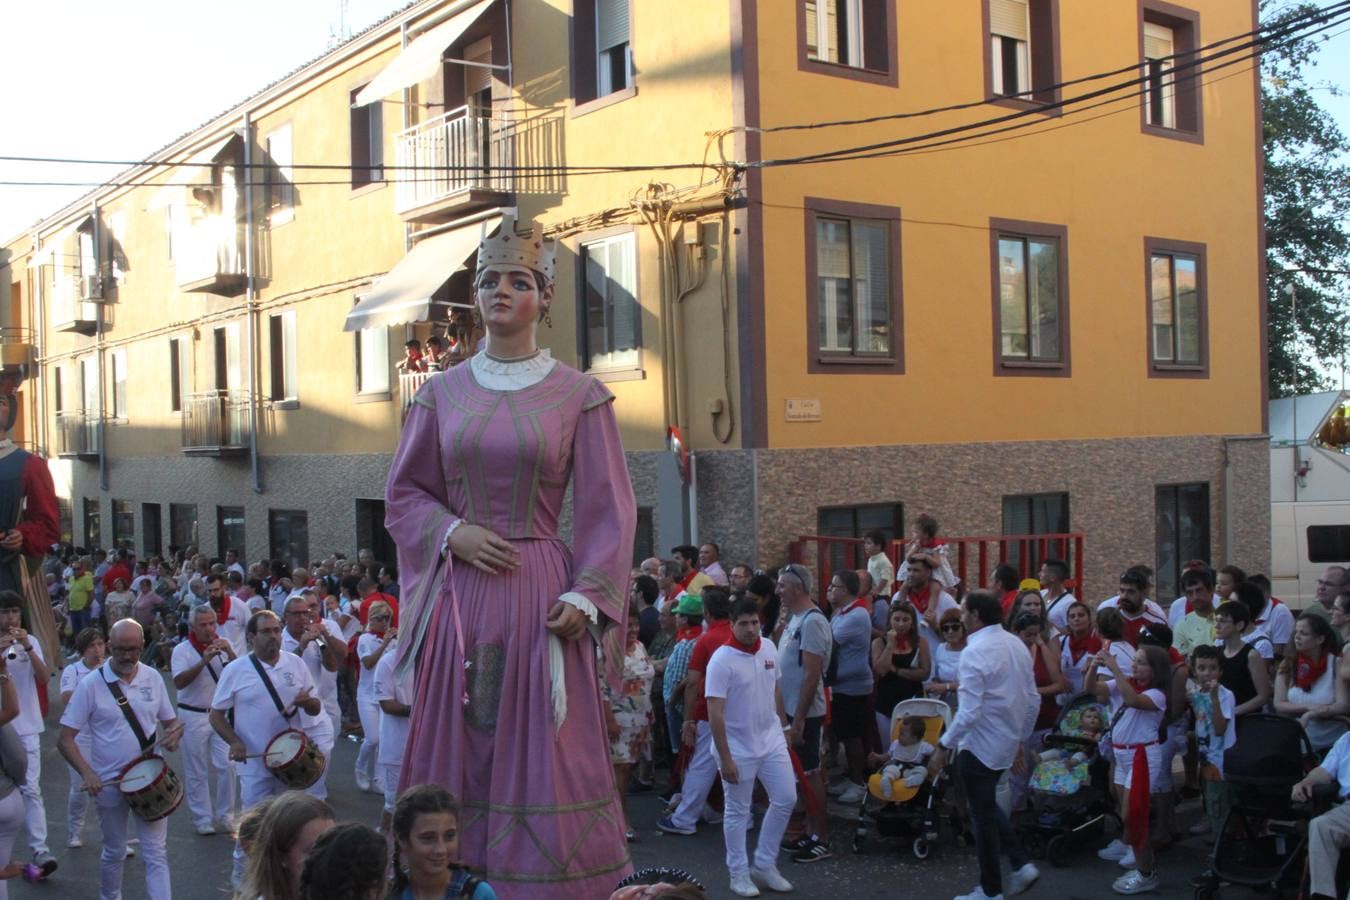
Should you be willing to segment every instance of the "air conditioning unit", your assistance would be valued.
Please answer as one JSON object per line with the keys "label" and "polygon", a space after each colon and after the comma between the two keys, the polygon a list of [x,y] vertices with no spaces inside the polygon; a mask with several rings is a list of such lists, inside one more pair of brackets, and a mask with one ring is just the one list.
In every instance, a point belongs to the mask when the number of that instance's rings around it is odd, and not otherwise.
{"label": "air conditioning unit", "polygon": [[86,275],[80,277],[80,296],[83,301],[98,300],[102,298],[103,288],[103,281],[101,275]]}

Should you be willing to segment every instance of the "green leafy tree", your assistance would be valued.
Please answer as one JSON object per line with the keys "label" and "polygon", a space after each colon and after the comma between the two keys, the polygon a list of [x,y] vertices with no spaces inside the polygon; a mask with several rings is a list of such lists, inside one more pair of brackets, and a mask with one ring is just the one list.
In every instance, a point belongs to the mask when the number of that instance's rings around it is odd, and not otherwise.
{"label": "green leafy tree", "polygon": [[[1340,368],[1347,342],[1347,273],[1350,269],[1350,171],[1344,161],[1350,144],[1332,117],[1317,102],[1316,91],[1336,91],[1335,86],[1310,84],[1305,71],[1329,36],[1324,32],[1269,48],[1262,55],[1261,85],[1264,123],[1265,203],[1268,279],[1269,388],[1272,398],[1334,387],[1329,373]],[[1263,25],[1275,25],[1317,11],[1312,3],[1280,4],[1262,0]],[[1296,294],[1297,329],[1289,290]]]}

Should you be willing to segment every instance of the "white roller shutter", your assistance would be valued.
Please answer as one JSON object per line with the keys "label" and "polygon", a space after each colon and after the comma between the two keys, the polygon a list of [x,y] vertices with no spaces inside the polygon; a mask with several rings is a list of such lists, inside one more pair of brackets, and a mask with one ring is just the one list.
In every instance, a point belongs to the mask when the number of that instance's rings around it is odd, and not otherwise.
{"label": "white roller shutter", "polygon": [[1152,23],[1144,23],[1144,55],[1146,59],[1163,59],[1174,54],[1174,37],[1173,30],[1169,27]]}
{"label": "white roller shutter", "polygon": [[597,50],[602,53],[630,41],[629,0],[598,0],[596,7]]}
{"label": "white roller shutter", "polygon": [[471,97],[481,91],[489,88],[491,84],[492,70],[484,66],[492,64],[492,46],[490,38],[484,38],[469,45],[465,50],[464,59],[469,62],[478,63],[483,65],[464,66],[464,74],[466,89],[466,96]]}
{"label": "white roller shutter", "polygon": [[1026,0],[989,0],[990,26],[991,33],[1025,41],[1029,41],[1029,10]]}

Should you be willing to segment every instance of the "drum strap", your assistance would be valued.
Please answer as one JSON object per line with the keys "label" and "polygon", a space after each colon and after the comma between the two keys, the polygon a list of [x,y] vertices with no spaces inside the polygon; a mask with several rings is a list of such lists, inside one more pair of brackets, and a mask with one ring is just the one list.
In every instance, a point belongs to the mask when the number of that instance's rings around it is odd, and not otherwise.
{"label": "drum strap", "polygon": [[113,696],[120,709],[137,740],[143,752],[149,749],[154,743],[145,733],[134,711],[125,695],[116,681],[110,682],[100,678]]}
{"label": "drum strap", "polygon": [[279,714],[285,719],[289,719],[294,716],[298,708],[287,715],[283,704],[273,684],[256,655],[251,653],[249,658],[273,701]]}
{"label": "drum strap", "polygon": [[[211,666],[209,661],[204,663],[204,667],[210,675],[215,683],[219,683],[219,675]],[[198,648],[199,656],[205,660],[205,654]]]}

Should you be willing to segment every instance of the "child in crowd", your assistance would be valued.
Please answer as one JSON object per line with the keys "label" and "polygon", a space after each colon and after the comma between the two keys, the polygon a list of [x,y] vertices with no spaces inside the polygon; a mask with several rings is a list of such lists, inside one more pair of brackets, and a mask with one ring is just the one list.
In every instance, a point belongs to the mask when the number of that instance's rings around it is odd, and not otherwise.
{"label": "child in crowd", "polygon": [[1221,648],[1211,645],[1198,645],[1192,653],[1191,664],[1194,677],[1194,690],[1188,691],[1188,700],[1195,717],[1195,736],[1201,764],[1200,775],[1209,828],[1216,831],[1220,828],[1229,804],[1228,786],[1223,780],[1223,763],[1225,751],[1236,743],[1236,729],[1233,724],[1236,701],[1233,692],[1220,683],[1223,656]]}
{"label": "child in crowd", "polygon": [[393,818],[394,846],[393,864],[394,877],[387,896],[392,900],[412,900],[416,897],[468,897],[472,900],[495,900],[496,894],[488,883],[475,876],[459,863],[459,804],[449,793],[439,786],[427,784],[409,788],[398,799]]}
{"label": "child in crowd", "polygon": [[426,370],[420,343],[416,338],[405,342],[405,357],[396,364],[396,370],[403,372],[421,372]]}
{"label": "child in crowd", "polygon": [[923,739],[926,728],[925,720],[918,716],[908,716],[901,720],[898,736],[891,744],[887,754],[869,753],[869,766],[883,766],[880,775],[880,786],[885,799],[893,799],[896,782],[902,782],[905,787],[916,788],[926,780],[927,774],[926,766],[928,759],[934,751],[934,747]]}

